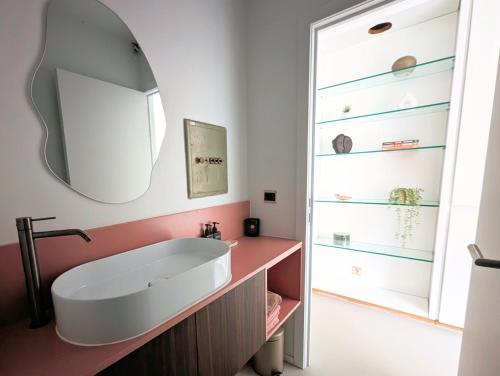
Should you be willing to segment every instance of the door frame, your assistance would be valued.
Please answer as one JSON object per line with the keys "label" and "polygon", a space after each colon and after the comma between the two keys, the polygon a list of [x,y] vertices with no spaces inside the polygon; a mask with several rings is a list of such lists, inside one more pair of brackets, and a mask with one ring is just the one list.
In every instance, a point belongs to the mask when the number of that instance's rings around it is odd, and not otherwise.
{"label": "door frame", "polygon": [[[297,220],[305,225],[303,233],[297,233],[298,237],[304,239],[305,250],[304,255],[304,305],[295,322],[294,331],[294,357],[292,363],[302,368],[308,367],[310,363],[310,321],[312,289],[311,285],[312,269],[312,233],[314,213],[313,197],[314,181],[314,157],[316,92],[317,46],[317,35],[320,30],[368,12],[401,3],[415,4],[428,2],[433,0],[369,0],[310,24],[308,107],[307,157],[306,171],[307,183],[306,195],[300,199],[305,201],[305,211],[302,218]],[[447,143],[440,196],[441,204],[438,220],[437,231],[440,235],[436,236],[435,259],[432,271],[432,280],[429,297],[429,318],[438,320],[443,277],[452,193],[462,106],[462,94],[465,83],[465,76],[473,0],[460,0],[460,10],[456,46],[456,54],[451,97],[451,103],[448,120]]]}

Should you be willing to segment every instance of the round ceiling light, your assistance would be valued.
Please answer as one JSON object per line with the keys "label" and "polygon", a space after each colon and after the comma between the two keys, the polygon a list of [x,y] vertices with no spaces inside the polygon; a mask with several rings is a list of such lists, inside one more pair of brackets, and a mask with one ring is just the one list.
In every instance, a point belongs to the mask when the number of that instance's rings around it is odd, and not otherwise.
{"label": "round ceiling light", "polygon": [[372,26],[368,31],[369,34],[379,34],[384,32],[392,28],[392,23],[390,22],[385,22]]}

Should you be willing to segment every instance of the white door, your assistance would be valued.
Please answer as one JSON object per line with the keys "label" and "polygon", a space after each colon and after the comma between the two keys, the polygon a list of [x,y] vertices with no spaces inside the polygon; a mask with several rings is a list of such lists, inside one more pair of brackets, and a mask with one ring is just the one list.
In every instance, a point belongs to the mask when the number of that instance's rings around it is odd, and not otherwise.
{"label": "white door", "polygon": [[[500,76],[497,76],[496,92],[490,134],[477,233],[476,244],[468,247],[475,262],[472,273],[459,369],[459,375],[468,376],[500,376]],[[471,139],[471,147],[474,147],[474,143]]]}

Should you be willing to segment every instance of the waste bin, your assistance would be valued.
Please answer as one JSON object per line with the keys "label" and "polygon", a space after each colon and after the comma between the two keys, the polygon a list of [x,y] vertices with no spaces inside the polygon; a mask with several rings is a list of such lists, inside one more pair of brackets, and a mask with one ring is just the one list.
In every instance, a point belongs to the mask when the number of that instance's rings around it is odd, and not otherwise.
{"label": "waste bin", "polygon": [[280,375],[283,373],[284,365],[284,329],[282,326],[261,348],[253,357],[253,368],[260,376],[271,376]]}

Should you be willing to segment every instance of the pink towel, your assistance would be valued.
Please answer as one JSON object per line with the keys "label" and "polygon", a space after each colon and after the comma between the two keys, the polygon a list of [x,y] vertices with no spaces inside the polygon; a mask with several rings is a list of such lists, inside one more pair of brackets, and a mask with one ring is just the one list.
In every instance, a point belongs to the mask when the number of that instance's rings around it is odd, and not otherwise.
{"label": "pink towel", "polygon": [[267,290],[267,318],[266,323],[267,331],[269,331],[275,327],[280,321],[279,316],[279,312],[280,314],[282,300],[281,296],[277,294]]}
{"label": "pink towel", "polygon": [[266,327],[268,332],[278,324],[280,320],[279,317],[279,315],[281,307],[279,304],[270,314],[267,318],[266,323]]}
{"label": "pink towel", "polygon": [[267,316],[268,316],[282,303],[282,299],[280,295],[277,294],[270,291],[267,291]]}
{"label": "pink towel", "polygon": [[268,332],[273,328],[279,323],[279,319],[277,316],[273,319],[275,320],[270,321],[268,320],[266,324],[267,330]]}
{"label": "pink towel", "polygon": [[281,307],[279,304],[275,309],[274,311],[270,312],[270,313],[267,318],[267,320],[268,322],[273,320],[278,317],[280,312]]}

